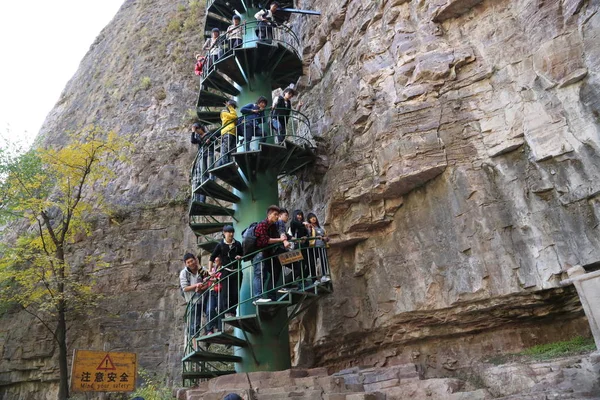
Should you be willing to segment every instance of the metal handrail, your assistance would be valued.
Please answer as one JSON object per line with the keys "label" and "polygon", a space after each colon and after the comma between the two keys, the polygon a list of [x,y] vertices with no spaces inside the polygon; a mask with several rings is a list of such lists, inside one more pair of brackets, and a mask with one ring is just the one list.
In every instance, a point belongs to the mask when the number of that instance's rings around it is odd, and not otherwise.
{"label": "metal handrail", "polygon": [[[217,325],[217,329],[221,330],[220,324],[223,317],[229,313],[235,314],[237,306],[266,297],[277,298],[277,293],[283,288],[301,286],[302,289],[315,286],[314,280],[318,280],[325,276],[330,277],[330,271],[326,244],[309,246],[303,246],[307,241],[320,240],[321,236],[289,240],[299,244],[298,248],[306,259],[291,264],[291,273],[284,274],[283,267],[276,260],[281,253],[276,251],[282,248],[280,243],[271,245],[221,267],[220,271],[229,270],[233,271],[224,278],[213,280],[211,285],[201,293],[196,293],[187,305],[184,319],[186,325],[185,334],[186,352],[192,351],[192,339],[198,336],[210,326]],[[251,273],[245,275],[252,276],[253,281],[250,287],[250,296],[246,299],[239,298],[238,304],[230,304],[230,295],[225,299],[219,298],[225,286],[229,287],[232,275],[238,281],[235,287],[240,288],[243,274],[251,268]],[[264,264],[269,276],[262,276],[260,293],[255,292],[254,283],[254,267],[261,263],[261,270],[265,270]],[[268,257],[257,257],[266,251],[276,253]],[[274,279],[275,275],[280,275],[281,284]],[[190,329],[191,322],[196,325],[194,329]],[[198,321],[204,321],[199,324],[195,324]],[[282,270],[276,274],[278,268]],[[225,293],[229,292],[226,288]]]}
{"label": "metal handrail", "polygon": [[[208,171],[230,159],[232,154],[238,152],[237,148],[242,138],[237,136],[238,131],[244,136],[252,134],[254,138],[247,142],[243,139],[245,148],[249,149],[259,147],[258,143],[273,142],[276,138],[291,141],[298,144],[313,147],[310,137],[310,123],[306,115],[296,110],[290,110],[290,116],[278,116],[272,115],[272,111],[283,110],[287,111],[289,109],[265,108],[265,114],[258,126],[252,122],[247,122],[244,115],[236,125],[232,123],[222,126],[210,134],[209,138],[210,142],[200,146],[191,168],[190,179],[192,187],[192,192],[208,178]],[[236,146],[223,153],[222,139],[224,135],[221,134],[223,129],[234,126],[233,130],[236,134]],[[286,132],[277,131],[273,126],[273,120],[279,121],[286,117]],[[202,164],[206,153],[207,165]],[[256,133],[263,133],[256,138]],[[254,124],[251,128],[250,123]]]}
{"label": "metal handrail", "polygon": [[[267,21],[266,23],[272,31],[271,43],[280,44],[292,51],[299,57],[301,56],[300,45],[300,41],[298,37],[291,28],[284,25],[277,25]],[[207,51],[204,55],[205,59],[205,63],[200,78],[202,82],[205,79],[213,72],[220,61],[232,55],[235,49],[229,47],[229,39],[226,33],[219,37],[216,43],[218,56],[213,60],[211,53],[212,49]],[[264,40],[259,39],[255,32],[258,30],[260,21],[245,21],[239,25],[242,30],[242,41],[241,45],[235,48],[240,48],[251,47],[250,44],[264,42]],[[254,29],[254,35],[251,34]]]}

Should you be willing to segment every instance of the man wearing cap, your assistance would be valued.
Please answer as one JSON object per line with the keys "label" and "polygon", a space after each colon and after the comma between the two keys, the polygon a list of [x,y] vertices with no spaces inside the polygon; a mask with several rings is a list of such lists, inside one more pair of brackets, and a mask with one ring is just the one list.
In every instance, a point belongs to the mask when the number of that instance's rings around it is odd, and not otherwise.
{"label": "man wearing cap", "polygon": [[230,225],[223,227],[223,238],[213,251],[209,260],[209,272],[213,273],[217,272],[214,264],[215,258],[220,258],[222,266],[221,271],[221,278],[223,283],[221,291],[219,292],[220,310],[228,310],[226,314],[231,314],[235,315],[237,306],[239,299],[239,291],[241,286],[242,276],[239,270],[240,264],[240,260],[243,254],[242,244],[233,238],[235,229]]}
{"label": "man wearing cap", "polygon": [[297,92],[291,84],[283,91],[282,95],[277,96],[274,100],[271,115],[272,120],[271,124],[274,131],[273,134],[276,135],[277,143],[284,143],[286,132],[287,121],[291,113],[291,98],[295,96]]}
{"label": "man wearing cap", "polygon": [[209,52],[210,59],[213,64],[217,61],[220,55],[221,51],[220,44],[221,46],[220,36],[220,32],[219,28],[213,28],[211,32],[211,38],[207,39],[202,49]]}

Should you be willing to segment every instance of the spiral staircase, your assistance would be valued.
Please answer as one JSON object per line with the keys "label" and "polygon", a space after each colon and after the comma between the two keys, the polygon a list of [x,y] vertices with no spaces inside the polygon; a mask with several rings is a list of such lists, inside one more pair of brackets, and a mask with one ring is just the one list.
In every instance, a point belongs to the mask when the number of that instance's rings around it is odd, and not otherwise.
{"label": "spiral staircase", "polygon": [[[263,220],[267,206],[278,203],[278,182],[282,177],[294,174],[315,161],[315,148],[311,140],[310,124],[306,116],[295,110],[289,116],[284,141],[276,144],[276,134],[267,116],[262,122],[264,137],[257,137],[227,153],[221,153],[220,113],[226,100],[236,99],[239,104],[252,103],[260,95],[271,98],[271,91],[297,81],[303,72],[299,39],[287,26],[272,26],[272,37],[262,41],[256,34],[257,22],[253,19],[261,2],[248,0],[208,0],[207,5],[206,33],[215,27],[225,32],[235,12],[241,15],[243,39],[241,46],[231,49],[226,38],[221,39],[219,56],[205,67],[200,77],[200,90],[197,102],[198,120],[213,126],[211,140],[201,145],[191,172],[192,194],[189,210],[189,225],[197,237],[198,246],[205,252],[212,252],[220,240],[220,233],[225,225],[234,225],[237,239],[241,241],[241,232],[252,223]],[[252,287],[254,265],[251,256],[223,267],[239,272],[234,275],[240,289],[239,305],[218,310],[214,319],[222,320],[223,326],[233,327],[233,332],[224,331],[208,335],[203,332],[209,321],[206,315],[198,329],[186,329],[185,354],[182,361],[184,386],[192,386],[200,380],[237,372],[274,371],[291,368],[288,326],[291,320],[303,312],[322,296],[332,292],[331,281],[320,283],[317,274],[330,276],[326,248],[312,247],[304,250],[305,262],[308,273],[286,274],[261,295],[270,295],[274,300],[265,303],[255,302],[259,297]],[[190,302],[186,312],[186,324],[194,322],[194,308]],[[282,7],[293,7],[293,1],[281,1]],[[208,291],[229,282],[216,281]],[[237,122],[236,130],[244,130],[244,120]]]}

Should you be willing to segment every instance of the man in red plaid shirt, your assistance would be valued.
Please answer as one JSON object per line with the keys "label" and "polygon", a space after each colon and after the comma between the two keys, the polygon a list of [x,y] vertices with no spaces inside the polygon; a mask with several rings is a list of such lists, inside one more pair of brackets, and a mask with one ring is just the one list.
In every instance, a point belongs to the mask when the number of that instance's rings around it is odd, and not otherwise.
{"label": "man in red plaid shirt", "polygon": [[[275,287],[281,274],[281,265],[277,257],[278,254],[284,250],[280,247],[276,247],[263,250],[253,260],[254,277],[253,282],[254,296],[259,296],[263,293]],[[267,218],[256,225],[255,229],[256,243],[257,248],[261,249],[277,243],[283,243],[284,247],[290,247],[286,234],[280,235],[275,224],[279,218],[280,208],[272,204],[267,210]],[[271,299],[265,298],[256,299],[257,303],[272,301],[276,293],[271,293]],[[266,277],[267,282],[263,281]]]}

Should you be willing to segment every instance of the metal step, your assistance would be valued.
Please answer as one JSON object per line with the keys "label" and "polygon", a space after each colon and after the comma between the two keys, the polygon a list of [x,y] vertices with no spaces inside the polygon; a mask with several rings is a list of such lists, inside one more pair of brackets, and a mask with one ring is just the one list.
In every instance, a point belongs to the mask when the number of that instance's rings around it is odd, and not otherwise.
{"label": "metal step", "polygon": [[208,241],[204,242],[198,243],[198,247],[209,253],[212,253],[216,247],[220,242],[218,241]]}
{"label": "metal step", "polygon": [[248,187],[245,180],[240,173],[240,170],[235,162],[231,162],[226,164],[216,167],[208,171],[227,184],[241,191],[245,191]]}
{"label": "metal step", "polygon": [[216,71],[210,74],[200,83],[207,88],[209,88],[220,91],[226,94],[233,96],[238,96],[240,93],[240,91],[220,73]]}
{"label": "metal step", "polygon": [[197,107],[220,107],[225,108],[224,104],[228,99],[228,97],[205,90],[200,90],[198,99],[197,103]]}
{"label": "metal step", "polygon": [[197,108],[196,113],[197,116],[200,121],[206,124],[214,124],[221,123],[220,115],[220,111],[212,111],[203,107],[199,107],[201,108]]}
{"label": "metal step", "polygon": [[242,330],[252,334],[257,334],[261,332],[260,323],[258,319],[257,315],[253,314],[252,315],[231,317],[232,318],[226,318],[221,321]]}
{"label": "metal step", "polygon": [[300,290],[289,290],[285,295],[289,300],[292,305],[298,304],[298,303],[302,302],[308,298],[312,298],[317,297],[317,294],[313,292],[309,292]]}
{"label": "metal step", "polygon": [[224,57],[220,58],[218,63],[216,65],[217,70],[228,77],[239,85],[245,85],[247,82],[247,77],[242,71],[238,63],[237,58],[239,53],[244,51],[247,49],[236,49],[235,51],[230,53]]}
{"label": "metal step", "polygon": [[214,198],[219,200],[226,201],[232,203],[236,203],[241,200],[239,197],[229,190],[222,186],[217,183],[213,180],[205,180],[200,186],[196,188],[195,193],[205,194],[206,196]]}
{"label": "metal step", "polygon": [[246,12],[245,3],[249,4],[249,1],[235,0],[208,0],[207,3],[207,11],[215,13],[231,19],[233,15],[233,11],[236,10],[241,13]]}
{"label": "metal step", "polygon": [[274,318],[278,314],[283,310],[287,310],[287,309],[291,304],[289,298],[285,300],[272,301],[264,303],[256,303],[257,313],[261,319],[266,320]]}
{"label": "metal step", "polygon": [[258,159],[257,168],[258,171],[265,171],[278,164],[285,161],[285,160],[289,159],[288,155],[290,151],[294,151],[282,145],[273,144],[265,143],[261,143],[260,147],[261,149],[260,155]]}
{"label": "metal step", "polygon": [[184,380],[189,379],[189,380],[204,379],[209,379],[217,377],[231,374],[235,374],[237,372],[234,370],[215,371],[197,371],[183,372],[182,377]]}
{"label": "metal step", "polygon": [[224,226],[232,224],[231,222],[218,222],[200,223],[196,223],[190,222],[189,226],[193,230],[196,235],[205,235],[222,231]]}
{"label": "metal step", "polygon": [[227,18],[226,16],[220,15],[220,13],[213,13],[209,11],[206,15],[205,24],[205,37],[211,37],[211,30],[216,27],[220,30],[222,36],[224,36],[226,32],[229,25],[231,25],[231,17]]}
{"label": "metal step", "polygon": [[211,335],[199,337],[197,341],[209,344],[219,344],[229,346],[243,347],[247,347],[248,345],[247,341],[226,333],[224,332],[220,332]]}
{"label": "metal step", "polygon": [[227,354],[214,353],[212,352],[201,350],[196,351],[186,355],[182,360],[183,362],[190,361],[197,361],[220,362],[238,362],[242,361],[242,358],[238,356]]}
{"label": "metal step", "polygon": [[233,216],[235,210],[228,208],[222,207],[218,205],[201,202],[193,201],[190,206],[189,215],[192,216]]}

